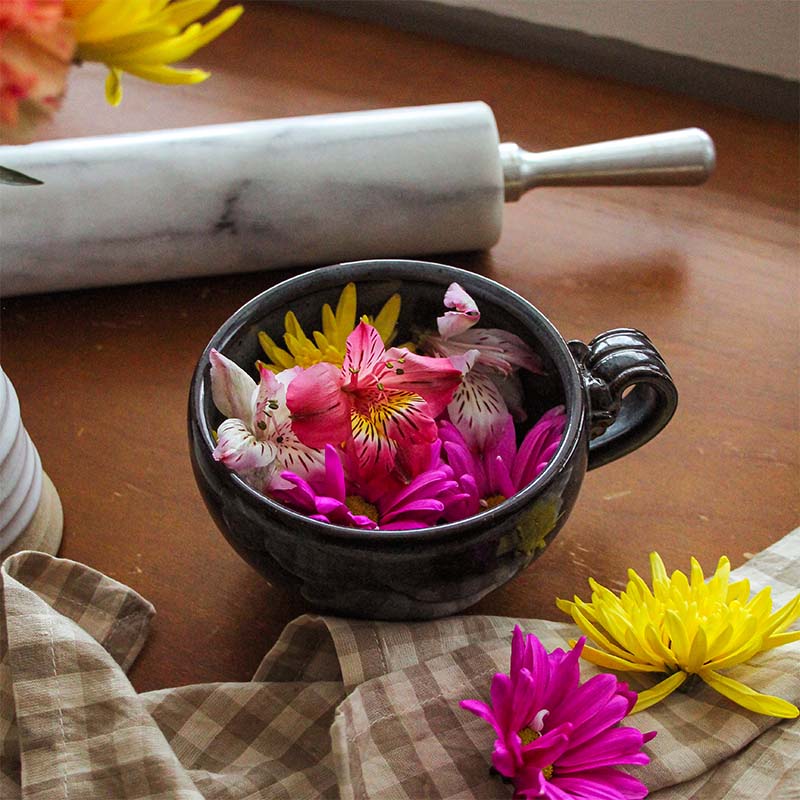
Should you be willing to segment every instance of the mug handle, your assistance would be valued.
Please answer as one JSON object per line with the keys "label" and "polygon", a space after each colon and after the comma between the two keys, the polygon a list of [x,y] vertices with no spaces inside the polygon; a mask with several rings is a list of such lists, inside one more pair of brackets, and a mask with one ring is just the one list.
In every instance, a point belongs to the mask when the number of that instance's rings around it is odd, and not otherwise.
{"label": "mug handle", "polygon": [[632,328],[618,328],[602,333],[586,344],[578,340],[571,341],[568,345],[581,374],[588,398],[590,432],[588,470],[607,464],[637,449],[659,433],[671,419],[677,407],[678,393],[662,357],[644,333]]}

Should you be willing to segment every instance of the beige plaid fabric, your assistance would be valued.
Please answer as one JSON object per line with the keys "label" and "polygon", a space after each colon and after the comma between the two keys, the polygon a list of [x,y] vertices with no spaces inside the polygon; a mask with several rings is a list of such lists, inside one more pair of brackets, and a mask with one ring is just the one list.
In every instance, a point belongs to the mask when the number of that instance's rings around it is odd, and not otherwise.
{"label": "beige plaid fabric", "polygon": [[[241,800],[323,798],[406,800],[413,798],[510,798],[513,789],[488,773],[493,735],[488,725],[458,707],[460,698],[486,698],[493,673],[508,670],[511,632],[516,622],[537,634],[550,649],[577,635],[572,624],[467,615],[428,623],[375,623],[305,615],[289,625],[250,682],[195,685],[137,695],[124,675],[145,640],[153,606],[130,589],[85,566],[30,551],[7,558],[0,574],[0,797],[4,800],[200,800]],[[800,725],[747,713],[703,686],[632,717],[628,723],[659,734],[648,746],[653,762],[635,771],[659,800],[800,798]],[[735,572],[758,588],[771,583],[777,604],[787,601],[800,586],[800,531],[796,531]],[[800,643],[765,654],[730,674],[754,687],[800,703]],[[585,678],[593,669],[584,663]]]}

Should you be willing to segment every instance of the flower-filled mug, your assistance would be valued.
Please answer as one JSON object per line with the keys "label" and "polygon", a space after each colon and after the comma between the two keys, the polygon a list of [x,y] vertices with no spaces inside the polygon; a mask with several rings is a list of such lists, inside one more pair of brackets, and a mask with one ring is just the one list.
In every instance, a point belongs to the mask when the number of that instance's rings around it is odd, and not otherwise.
{"label": "flower-filled mug", "polygon": [[[214,335],[199,360],[190,389],[188,416],[191,460],[201,494],[218,527],[241,556],[270,580],[294,587],[318,609],[349,616],[389,619],[427,619],[462,611],[530,565],[562,527],[575,503],[585,472],[632,452],[657,434],[671,420],[678,395],[663,359],[644,333],[627,327],[604,332],[588,343],[566,342],[544,315],[518,294],[485,277],[441,264],[400,260],[376,260],[341,264],[301,274],[261,293],[233,314]],[[470,517],[417,530],[360,530],[311,519],[261,493],[213,456],[218,428],[223,421],[212,399],[212,354],[217,353],[246,368],[260,358],[258,331],[278,339],[288,310],[308,329],[318,324],[321,306],[333,303],[348,283],[357,285],[359,312],[374,313],[396,292],[403,300],[397,326],[399,340],[411,338],[441,313],[444,293],[455,283],[464,289],[480,308],[482,324],[510,332],[531,346],[543,369],[521,376],[523,404],[530,420],[539,419],[549,408],[564,406],[566,419],[561,441],[541,473],[509,498]]]}

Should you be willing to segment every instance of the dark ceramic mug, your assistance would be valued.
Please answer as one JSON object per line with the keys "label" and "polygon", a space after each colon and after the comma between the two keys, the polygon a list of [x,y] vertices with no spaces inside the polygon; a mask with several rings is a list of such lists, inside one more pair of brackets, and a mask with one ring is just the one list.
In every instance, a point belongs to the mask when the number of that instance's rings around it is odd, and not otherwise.
{"label": "dark ceramic mug", "polygon": [[[669,421],[677,406],[677,393],[663,360],[645,334],[633,329],[614,329],[585,344],[576,340],[567,344],[551,323],[526,300],[492,280],[457,268],[418,261],[380,260],[342,264],[305,273],[263,292],[234,313],[214,335],[199,360],[191,385],[188,412],[191,457],[196,480],[213,519],[236,551],[269,580],[296,587],[319,610],[350,616],[389,619],[432,619],[463,610],[528,566],[560,530],[573,506],[586,471],[628,454],[657,434]],[[359,313],[375,313],[395,291],[401,294],[400,338],[424,321],[432,326],[443,310],[443,296],[449,283],[458,282],[476,300],[481,312],[481,327],[499,327],[521,336],[543,359],[546,375],[522,374],[529,419],[534,421],[551,406],[564,403],[568,419],[561,444],[544,471],[529,485],[498,506],[461,521],[414,531],[364,531],[318,522],[293,511],[258,493],[212,457],[213,431],[222,420],[211,399],[209,352],[213,347],[246,369],[262,356],[257,339],[259,329],[280,341],[286,311],[293,310],[306,331],[319,328],[321,307],[326,302],[334,306],[341,290],[350,280],[357,284]]]}

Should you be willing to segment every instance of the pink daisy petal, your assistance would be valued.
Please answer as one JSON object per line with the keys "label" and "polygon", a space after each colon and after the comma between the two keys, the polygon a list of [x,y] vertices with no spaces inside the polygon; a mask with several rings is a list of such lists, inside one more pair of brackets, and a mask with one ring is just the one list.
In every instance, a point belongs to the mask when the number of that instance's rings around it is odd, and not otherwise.
{"label": "pink daisy petal", "polygon": [[603,767],[582,775],[568,776],[559,776],[552,778],[551,782],[566,792],[572,793],[579,797],[591,798],[605,796],[605,792],[617,792],[616,796],[625,800],[641,800],[647,796],[648,790],[646,786],[636,778],[620,770],[609,767]]}
{"label": "pink daisy petal", "polygon": [[645,764],[650,760],[641,747],[651,737],[633,728],[619,727],[619,721],[630,708],[630,690],[611,675],[600,675],[580,685],[578,659],[586,640],[582,637],[574,648],[567,651],[558,648],[549,654],[534,635],[524,634],[518,626],[512,634],[510,674],[496,673],[490,688],[491,706],[474,704],[472,711],[490,722],[496,734],[492,760],[496,768],[513,781],[517,797],[543,797],[587,800],[606,797],[616,800],[640,800],[647,790],[639,781],[614,768],[621,764]]}
{"label": "pink daisy petal", "polygon": [[492,707],[480,700],[462,700],[459,704],[461,708],[465,709],[476,716],[486,720],[495,730],[498,736],[502,736],[503,732],[502,728],[499,726],[492,710]]}
{"label": "pink daisy petal", "polygon": [[329,444],[325,445],[325,476],[324,480],[325,490],[328,495],[332,496],[344,501],[346,496],[345,477],[340,457],[336,448]]}
{"label": "pink daisy petal", "polygon": [[501,495],[507,499],[513,496],[517,492],[511,479],[507,465],[500,457],[497,457],[486,464],[488,473],[487,477],[490,495]]}
{"label": "pink daisy petal", "polygon": [[394,530],[394,531],[423,529],[432,527],[436,522],[432,522],[428,520],[422,519],[405,518],[394,522],[385,523],[382,521],[378,528],[381,530]]}
{"label": "pink daisy petal", "polygon": [[[604,673],[592,677],[574,690],[552,711],[548,721],[552,724],[558,724],[563,721],[571,721],[577,727],[587,721],[595,712],[597,708],[603,707],[612,700],[617,692],[619,683],[614,675]],[[623,697],[623,701],[627,706],[627,702]],[[619,719],[626,715],[622,714]]]}
{"label": "pink daisy petal", "polygon": [[595,768],[625,764],[647,764],[650,760],[648,756],[640,750],[642,743],[642,733],[636,729],[623,727],[613,729],[568,753],[561,758],[558,763],[559,773],[579,772]]}
{"label": "pink daisy petal", "polygon": [[[548,463],[550,456],[560,444],[567,417],[563,412],[563,407],[557,407],[562,413],[552,414],[555,409],[548,412],[534,425],[525,437],[514,460],[511,473],[514,484],[520,489],[532,482]],[[543,454],[549,450],[548,456]]]}

